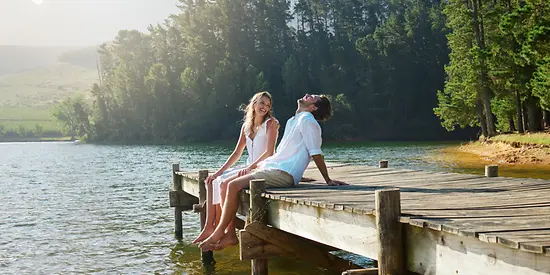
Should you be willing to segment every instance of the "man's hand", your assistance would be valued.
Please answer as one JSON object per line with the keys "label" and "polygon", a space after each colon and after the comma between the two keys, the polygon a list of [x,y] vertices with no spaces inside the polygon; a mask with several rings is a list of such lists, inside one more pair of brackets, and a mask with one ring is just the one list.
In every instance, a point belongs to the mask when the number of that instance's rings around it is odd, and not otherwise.
{"label": "man's hand", "polygon": [[341,186],[350,185],[346,183],[341,181],[335,180],[329,180],[331,181],[327,182],[327,185],[332,186]]}

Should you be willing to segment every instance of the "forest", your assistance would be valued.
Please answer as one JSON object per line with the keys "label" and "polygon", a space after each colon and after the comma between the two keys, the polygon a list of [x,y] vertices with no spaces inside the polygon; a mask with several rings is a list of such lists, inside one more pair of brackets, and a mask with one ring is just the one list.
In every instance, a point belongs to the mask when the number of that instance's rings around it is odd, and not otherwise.
{"label": "forest", "polygon": [[226,140],[237,136],[242,114],[238,107],[258,91],[269,91],[273,96],[274,115],[283,123],[296,111],[296,99],[306,93],[325,94],[331,97],[334,110],[333,119],[323,124],[323,137],[332,140],[439,140],[481,136],[490,137],[506,132],[542,132],[550,120],[550,3],[545,0],[300,0],[293,1],[274,0],[179,0],[180,12],[169,17],[161,24],[151,25],[146,33],[122,29],[113,40],[100,46],[97,57],[98,82],[90,87],[93,103],[79,97],[66,98],[52,113],[65,131],[95,142],[168,142]]}

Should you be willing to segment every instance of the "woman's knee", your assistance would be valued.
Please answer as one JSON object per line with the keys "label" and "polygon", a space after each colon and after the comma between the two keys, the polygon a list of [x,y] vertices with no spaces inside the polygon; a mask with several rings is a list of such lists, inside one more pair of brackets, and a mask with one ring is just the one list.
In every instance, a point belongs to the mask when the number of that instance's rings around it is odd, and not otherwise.
{"label": "woman's knee", "polygon": [[249,181],[248,179],[242,178],[237,178],[227,183],[226,192],[229,193],[237,193],[241,191],[243,189],[247,187],[248,187]]}

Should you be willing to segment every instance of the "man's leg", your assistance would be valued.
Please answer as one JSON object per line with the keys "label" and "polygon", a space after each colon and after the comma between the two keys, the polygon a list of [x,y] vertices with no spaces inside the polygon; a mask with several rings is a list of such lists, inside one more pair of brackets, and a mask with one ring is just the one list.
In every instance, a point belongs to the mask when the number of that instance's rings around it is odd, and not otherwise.
{"label": "man's leg", "polygon": [[[255,178],[250,174],[231,180],[228,184],[224,203],[220,223],[216,227],[213,233],[205,240],[199,244],[199,247],[204,250],[211,250],[215,244],[216,244],[224,237],[226,229],[233,220],[236,214],[238,207],[238,195],[241,190],[245,188],[249,187],[249,182]],[[218,247],[214,247],[217,249],[222,249],[221,245]],[[235,234],[235,230],[233,229],[233,234]]]}

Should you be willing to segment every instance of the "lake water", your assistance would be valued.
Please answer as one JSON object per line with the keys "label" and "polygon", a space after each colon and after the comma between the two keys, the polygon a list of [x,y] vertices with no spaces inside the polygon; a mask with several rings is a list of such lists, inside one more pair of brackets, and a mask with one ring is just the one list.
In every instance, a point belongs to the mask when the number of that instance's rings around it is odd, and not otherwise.
{"label": "lake water", "polygon": [[[168,206],[168,191],[171,185],[171,164],[178,161],[185,170],[220,166],[232,151],[232,144],[164,146],[110,146],[54,142],[50,143],[0,143],[0,274],[205,274],[197,247],[188,243],[199,233],[199,216],[186,211],[183,216],[184,236],[181,242],[174,238],[173,210]],[[382,144],[330,144],[324,147],[326,161],[376,165],[380,159],[387,159],[392,167],[412,168],[441,171],[449,171],[439,163],[426,162],[423,157],[446,145],[386,143]],[[215,253],[217,264],[211,274],[250,274],[250,261],[240,262],[238,256],[238,247]],[[270,261],[270,274],[325,274],[322,270],[303,262],[282,258]]]}

